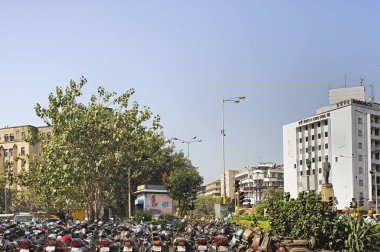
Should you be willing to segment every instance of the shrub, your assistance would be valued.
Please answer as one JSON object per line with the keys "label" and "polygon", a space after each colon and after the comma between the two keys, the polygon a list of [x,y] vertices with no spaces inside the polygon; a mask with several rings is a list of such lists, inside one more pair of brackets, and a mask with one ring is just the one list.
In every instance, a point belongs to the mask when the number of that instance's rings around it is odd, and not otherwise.
{"label": "shrub", "polygon": [[368,251],[380,251],[380,234],[378,225],[373,226],[373,225],[364,223],[362,220],[346,215],[336,219],[333,235],[330,238],[330,249],[337,251],[357,252]]}
{"label": "shrub", "polygon": [[134,213],[133,218],[132,216],[133,221],[140,222],[141,220],[146,221],[151,221],[153,216],[151,212],[144,210],[146,211],[138,211]]}
{"label": "shrub", "polygon": [[336,214],[331,203],[322,201],[321,196],[314,191],[310,191],[309,193],[300,193],[297,199],[290,199],[287,196],[286,200],[279,200],[270,205],[269,212],[269,220],[272,228],[277,235],[284,236],[288,236],[296,238],[306,238],[309,236],[315,236],[321,245],[325,246],[328,244],[334,225],[334,218]]}

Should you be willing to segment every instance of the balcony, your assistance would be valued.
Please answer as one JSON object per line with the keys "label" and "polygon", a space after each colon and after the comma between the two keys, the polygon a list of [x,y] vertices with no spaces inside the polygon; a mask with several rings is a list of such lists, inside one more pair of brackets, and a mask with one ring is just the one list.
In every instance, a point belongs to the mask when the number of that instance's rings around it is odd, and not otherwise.
{"label": "balcony", "polygon": [[380,135],[376,135],[372,133],[371,134],[371,139],[376,140],[380,140]]}

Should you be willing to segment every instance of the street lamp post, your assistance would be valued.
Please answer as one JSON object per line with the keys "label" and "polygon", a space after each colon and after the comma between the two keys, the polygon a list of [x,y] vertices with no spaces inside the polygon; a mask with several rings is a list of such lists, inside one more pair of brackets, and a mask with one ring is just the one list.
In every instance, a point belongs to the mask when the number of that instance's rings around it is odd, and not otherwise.
{"label": "street lamp post", "polygon": [[176,138],[172,138],[173,140],[180,141],[182,143],[186,143],[187,145],[187,159],[189,159],[189,152],[190,144],[196,142],[200,142],[203,140],[199,139],[195,139],[198,137],[196,136],[195,136],[188,141],[183,140],[175,137]]}
{"label": "street lamp post", "polygon": [[242,97],[236,97],[225,99],[222,98],[222,128],[221,132],[222,138],[222,154],[223,172],[224,191],[223,196],[223,204],[226,204],[227,202],[226,189],[226,184],[225,165],[225,156],[224,139],[225,135],[224,122],[224,103],[227,102],[239,103],[241,100],[245,99],[245,96],[240,96]]}

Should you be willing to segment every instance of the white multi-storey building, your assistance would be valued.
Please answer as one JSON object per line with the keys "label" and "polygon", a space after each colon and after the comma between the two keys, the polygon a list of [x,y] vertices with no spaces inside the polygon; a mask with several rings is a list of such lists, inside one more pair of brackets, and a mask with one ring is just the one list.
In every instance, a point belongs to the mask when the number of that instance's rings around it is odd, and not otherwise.
{"label": "white multi-storey building", "polygon": [[[279,166],[270,162],[266,163],[259,163],[256,167],[252,167],[241,169],[235,176],[235,181],[239,179],[240,185],[240,191],[246,194],[246,200],[249,199],[252,204],[256,204],[260,202],[263,198],[263,194],[265,189],[271,188],[275,188],[283,190],[284,186],[284,179],[283,172],[284,174],[283,165]],[[248,201],[246,201],[243,206],[243,207],[248,205]]]}
{"label": "white multi-storey building", "polygon": [[329,181],[333,186],[335,196],[338,200],[337,209],[342,209],[349,207],[351,199],[357,199],[364,198],[364,206],[377,207],[376,198],[380,193],[379,188],[380,176],[380,104],[365,101],[364,86],[349,88],[329,90],[329,105],[317,110],[315,116],[294,122],[283,126],[283,147],[285,191],[290,192],[292,197],[296,197],[299,192],[313,190],[320,191],[323,180],[323,163],[326,157],[331,166]]}

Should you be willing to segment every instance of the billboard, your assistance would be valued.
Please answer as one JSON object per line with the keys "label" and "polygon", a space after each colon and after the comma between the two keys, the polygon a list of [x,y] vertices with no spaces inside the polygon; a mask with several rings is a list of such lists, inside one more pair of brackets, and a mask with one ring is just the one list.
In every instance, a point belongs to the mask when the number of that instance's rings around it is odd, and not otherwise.
{"label": "billboard", "polygon": [[146,210],[147,210],[159,215],[163,213],[168,213],[172,214],[173,212],[173,202],[171,198],[170,198],[168,194],[160,194],[148,193],[146,196]]}

